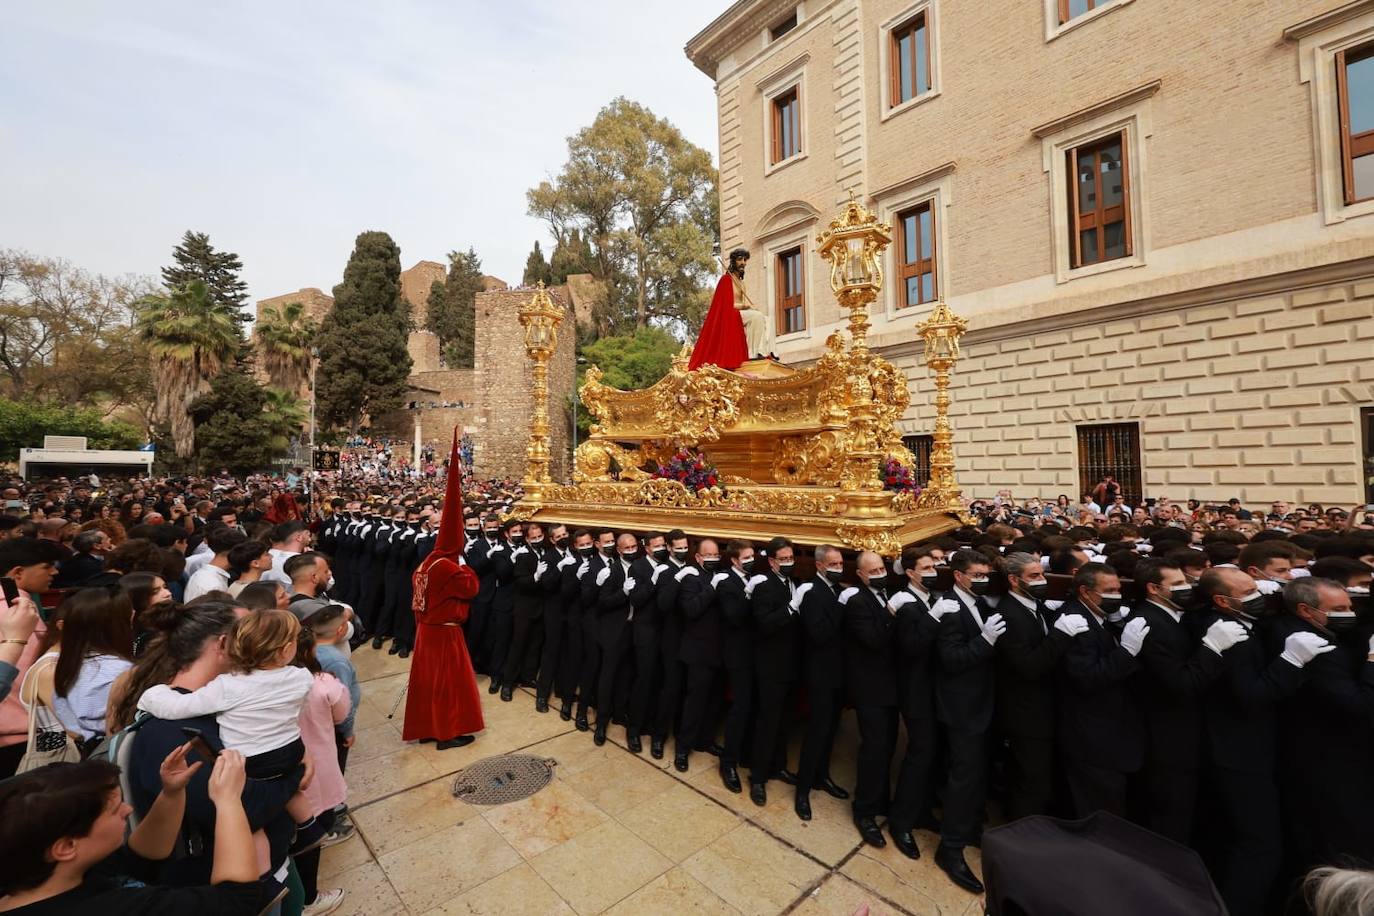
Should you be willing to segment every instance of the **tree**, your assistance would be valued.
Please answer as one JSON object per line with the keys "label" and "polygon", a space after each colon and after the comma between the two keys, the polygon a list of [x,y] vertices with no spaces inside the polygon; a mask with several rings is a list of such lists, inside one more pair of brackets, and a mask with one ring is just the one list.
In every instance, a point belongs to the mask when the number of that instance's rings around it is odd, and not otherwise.
{"label": "tree", "polygon": [[360,233],[344,272],[343,281],[333,289],[334,305],[324,320],[319,336],[319,360],[316,385],[318,418],[325,424],[356,430],[364,415],[375,417],[400,406],[408,389],[407,381],[413,364],[408,352],[409,309],[400,295],[400,249],[386,232],[371,231]]}
{"label": "tree", "polygon": [[292,439],[297,437],[303,432],[308,421],[308,413],[298,394],[299,389],[284,390],[269,386],[265,390],[264,415],[266,423],[270,431],[270,445],[274,451],[283,451],[288,448]]}
{"label": "tree", "polygon": [[188,230],[173,251],[174,265],[162,267],[162,278],[167,289],[176,289],[198,280],[205,284],[212,302],[232,316],[237,334],[242,337],[243,327],[248,319],[245,309],[248,303],[247,284],[238,276],[243,266],[237,253],[216,251],[206,234]]}
{"label": "tree", "polygon": [[674,125],[638,104],[620,97],[601,110],[592,124],[568,140],[569,159],[555,181],[542,183],[527,193],[528,213],[546,221],[559,244],[571,243],[573,230],[581,230],[591,245],[598,277],[611,283],[612,295],[602,323],[612,331],[647,325],[652,318],[687,328],[701,308],[696,292],[705,288],[717,270],[712,251],[716,236],[716,173],[708,152],[688,142]]}
{"label": "tree", "polygon": [[437,335],[448,368],[473,368],[476,328],[475,295],[484,290],[481,260],[471,247],[467,252],[451,251],[449,255],[449,270],[445,280],[432,285],[428,301],[427,328]]}
{"label": "tree", "polygon": [[18,251],[0,251],[0,394],[42,402],[55,401],[71,405],[100,407],[110,410],[131,406],[140,414],[151,404],[152,394],[147,353],[132,325],[134,302],[155,289],[150,279],[132,276],[112,278],[91,274],[60,259],[34,257]]}
{"label": "tree", "polygon": [[538,241],[536,239],[533,249],[528,256],[522,280],[523,285],[532,287],[542,282],[547,286],[554,285],[549,263],[545,259]]}
{"label": "tree", "polygon": [[590,244],[583,236],[580,230],[574,226],[566,239],[557,243],[549,260],[551,280],[550,285],[564,285],[569,275],[594,273],[595,260]]}
{"label": "tree", "polygon": [[83,436],[87,438],[89,447],[96,449],[136,449],[144,442],[139,430],[126,423],[106,421],[98,410],[53,404],[44,404],[0,398],[0,460],[15,461],[22,447],[40,447],[45,435]]}
{"label": "tree", "polygon": [[210,382],[235,354],[241,339],[228,308],[214,302],[205,283],[198,279],[163,296],[145,296],[136,306],[137,326],[153,360],[156,396],[154,410],[155,419],[170,425],[176,456],[190,458],[194,452],[195,428],[190,417],[191,404],[197,396],[208,390]]}
{"label": "tree", "polygon": [[268,375],[270,386],[290,392],[298,392],[308,375],[312,358],[312,352],[318,333],[318,325],[305,314],[302,302],[290,302],[279,308],[272,306],[264,307],[255,328],[261,350],[264,368]]}
{"label": "tree", "polygon": [[195,425],[195,457],[198,468],[225,468],[240,476],[267,469],[279,444],[271,420],[267,412],[268,390],[248,374],[237,370],[218,374],[206,392],[192,400],[188,413]]}
{"label": "tree", "polygon": [[[586,366],[595,365],[603,372],[602,384],[623,390],[635,390],[650,387],[666,375],[671,367],[672,360],[681,346],[681,342],[661,328],[647,327],[637,329],[630,333],[600,338],[582,347],[577,383],[580,389]],[[589,433],[590,418],[579,402],[577,419],[580,436]]]}

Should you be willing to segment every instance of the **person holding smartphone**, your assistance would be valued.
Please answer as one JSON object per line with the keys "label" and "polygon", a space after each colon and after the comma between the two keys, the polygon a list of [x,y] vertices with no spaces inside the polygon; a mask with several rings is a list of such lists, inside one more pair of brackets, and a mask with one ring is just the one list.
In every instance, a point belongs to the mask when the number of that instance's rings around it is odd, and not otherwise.
{"label": "person holding smartphone", "polygon": [[19,663],[32,634],[39,624],[39,616],[33,602],[20,594],[12,578],[6,578],[0,581],[3,586],[3,600],[0,604],[0,701],[7,697],[19,673]]}

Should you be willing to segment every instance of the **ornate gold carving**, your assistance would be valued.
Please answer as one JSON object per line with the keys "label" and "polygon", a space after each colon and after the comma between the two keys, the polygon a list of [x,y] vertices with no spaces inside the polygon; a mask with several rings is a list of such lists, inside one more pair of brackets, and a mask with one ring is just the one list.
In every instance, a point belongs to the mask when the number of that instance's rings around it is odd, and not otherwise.
{"label": "ornate gold carving", "polygon": [[844,436],[843,432],[828,430],[812,436],[795,436],[782,438],[777,441],[773,465],[774,479],[780,484],[792,486],[810,485],[829,486],[838,486],[841,474]]}
{"label": "ornate gold carving", "polygon": [[837,534],[844,543],[856,549],[872,551],[888,557],[900,553],[901,545],[891,530],[886,528],[874,528],[866,526],[842,525],[837,528]]}
{"label": "ornate gold carving", "polygon": [[[576,476],[577,481],[645,480],[651,475],[639,467],[646,463],[645,446],[635,450],[627,449],[617,443],[600,440],[588,440],[579,445],[575,454]],[[611,469],[612,462],[618,467],[614,474]]]}
{"label": "ornate gold carving", "polygon": [[668,433],[674,440],[691,445],[720,438],[721,432],[732,427],[739,418],[743,384],[739,377],[713,366],[694,372],[687,371],[684,363],[676,359],[670,374],[652,388],[655,411],[661,422],[668,421]]}

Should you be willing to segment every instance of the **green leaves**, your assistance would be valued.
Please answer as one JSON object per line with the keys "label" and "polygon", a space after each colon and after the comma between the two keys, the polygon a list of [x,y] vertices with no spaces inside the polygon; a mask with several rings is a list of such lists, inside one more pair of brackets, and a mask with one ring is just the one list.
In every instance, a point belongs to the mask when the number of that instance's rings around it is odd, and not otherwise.
{"label": "green leaves", "polygon": [[163,281],[167,289],[174,290],[198,281],[204,284],[214,305],[231,318],[238,336],[242,337],[242,328],[248,319],[244,309],[248,302],[247,285],[239,276],[243,264],[236,253],[216,251],[207,234],[188,230],[173,251],[174,265],[162,268]]}
{"label": "green leaves", "polygon": [[138,430],[126,423],[105,421],[99,410],[11,400],[0,397],[0,460],[17,461],[20,449],[42,447],[44,435],[86,436],[91,449],[137,449],[144,441]]}
{"label": "green leaves", "polygon": [[449,270],[445,281],[433,283],[427,303],[427,328],[439,337],[446,364],[450,368],[473,368],[476,330],[475,295],[483,290],[483,276],[480,258],[471,247],[467,252],[451,251],[449,255]]}

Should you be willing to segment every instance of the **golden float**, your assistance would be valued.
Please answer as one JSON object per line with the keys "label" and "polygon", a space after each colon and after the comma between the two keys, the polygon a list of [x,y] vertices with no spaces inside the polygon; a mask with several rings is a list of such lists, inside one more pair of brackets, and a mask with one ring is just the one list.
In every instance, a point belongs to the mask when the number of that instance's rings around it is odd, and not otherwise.
{"label": "golden float", "polygon": [[[848,316],[848,335],[832,333],[820,358],[811,366],[794,370],[770,360],[749,361],[734,372],[710,365],[689,371],[689,350],[684,348],[665,377],[646,390],[624,391],[604,385],[598,367],[588,367],[579,397],[595,420],[589,438],[576,448],[572,483],[550,480],[546,368],[555,348],[562,311],[541,287],[519,313],[533,370],[534,396],[523,498],[511,512],[517,518],[555,520],[573,526],[605,526],[639,531],[681,529],[691,534],[764,540],[781,534],[802,545],[829,543],[889,555],[959,525],[964,509],[954,472],[949,421],[949,374],[959,357],[959,338],[968,326],[941,301],[916,331],[925,343],[925,359],[934,376],[936,412],[929,481],[918,494],[884,489],[884,464],[892,460],[912,471],[912,459],[896,426],[911,401],[906,378],[893,364],[867,349],[868,311],[882,286],[882,253],[891,240],[890,228],[852,198],[818,241],[819,253],[831,266],[831,287]],[[677,480],[654,476],[652,470],[684,448],[691,449],[718,470],[717,485],[690,490]]]}

